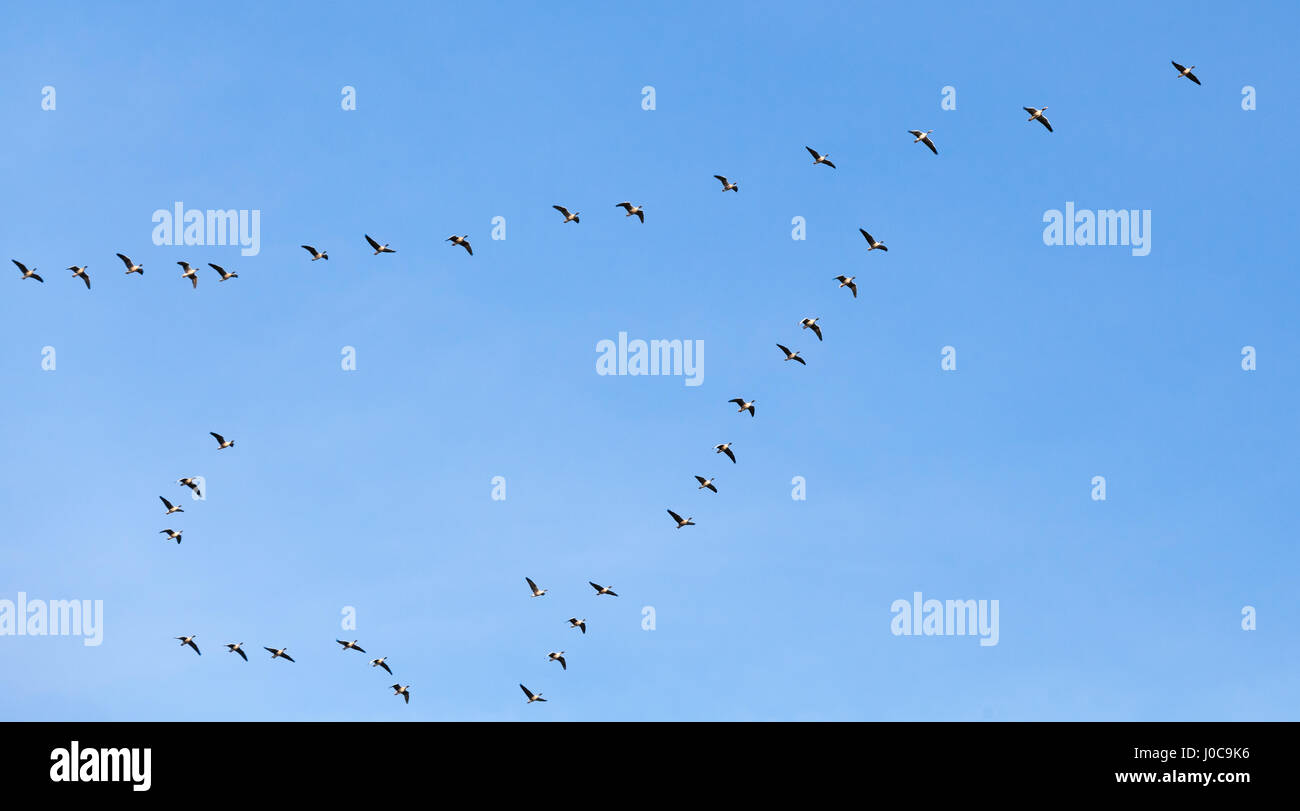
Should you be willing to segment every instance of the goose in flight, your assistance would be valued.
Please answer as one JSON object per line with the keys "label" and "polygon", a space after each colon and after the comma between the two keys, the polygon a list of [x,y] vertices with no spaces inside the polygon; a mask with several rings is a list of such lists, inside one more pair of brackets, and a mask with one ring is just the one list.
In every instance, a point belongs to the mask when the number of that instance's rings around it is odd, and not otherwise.
{"label": "goose in flight", "polygon": [[178,479],[178,484],[189,487],[197,497],[202,495],[199,491],[199,486],[195,478],[191,477]]}
{"label": "goose in flight", "polygon": [[320,260],[321,259],[328,260],[329,258],[326,251],[318,251],[315,247],[308,245],[301,245],[301,247],[310,253],[312,257],[312,261]]}
{"label": "goose in flight", "polygon": [[138,273],[143,276],[143,269],[141,265],[133,263],[131,259],[125,255],[120,253],[115,254],[123,263],[127,269],[125,272],[128,276],[133,273]]}
{"label": "goose in flight", "polygon": [[812,329],[819,341],[823,340],[822,330],[816,322],[821,318],[805,318],[800,321],[801,327],[805,329]]}
{"label": "goose in flight", "polygon": [[564,206],[557,205],[553,205],[553,208],[562,214],[564,218],[563,223],[567,223],[571,221],[576,223],[580,223],[579,212],[570,213]]}
{"label": "goose in flight", "polygon": [[351,649],[363,653],[367,652],[358,645],[356,640],[349,642],[342,640],[336,640],[337,643],[341,645],[344,651]]}
{"label": "goose in flight", "polygon": [[635,206],[631,203],[626,201],[615,205],[624,208],[626,211],[625,217],[629,217],[635,215],[644,223],[644,212],[643,208],[639,206]]}
{"label": "goose in flight", "polygon": [[805,146],[805,149],[810,153],[814,160],[814,165],[823,164],[828,166],[833,169],[836,168],[835,164],[828,160],[829,156],[828,154],[824,155],[819,153],[810,147]]}
{"label": "goose in flight", "polygon": [[806,366],[806,361],[800,357],[797,351],[793,352],[785,346],[778,343],[777,346],[785,355],[784,361],[794,360]]}
{"label": "goose in flight", "polygon": [[221,277],[219,281],[223,282],[233,278],[238,278],[238,272],[228,272],[222,267],[212,263],[208,263],[209,267],[213,269],[219,273]]}
{"label": "goose in flight", "polygon": [[35,273],[35,268],[30,270],[22,263],[17,260],[10,260],[15,264],[22,274],[23,279],[33,278],[39,282],[43,283],[43,278]]}
{"label": "goose in flight", "polygon": [[527,577],[525,579],[528,584],[531,591],[531,597],[540,597],[547,593],[548,589],[539,589],[535,583],[531,578]]}
{"label": "goose in flight", "polygon": [[168,515],[179,512],[185,512],[182,508],[175,506],[168,500],[164,497],[160,497],[160,499],[166,508],[165,516]]}
{"label": "goose in flight", "polygon": [[190,646],[200,656],[201,652],[193,640],[197,635],[191,635],[189,636],[179,636],[174,638],[180,640],[181,646]]}
{"label": "goose in flight", "polygon": [[242,647],[243,643],[227,643],[228,652],[238,653],[247,663],[248,658]]}
{"label": "goose in flight", "polygon": [[558,661],[561,665],[563,670],[567,670],[567,665],[564,656],[565,651],[561,651],[559,652],[552,652],[548,653],[548,661]]}
{"label": "goose in flight", "polygon": [[734,454],[730,449],[731,443],[723,443],[714,446],[715,453],[725,453],[730,458],[733,464],[737,462]]}
{"label": "goose in flight", "polygon": [[86,272],[88,266],[71,266],[67,269],[73,271],[73,277],[75,278],[80,277],[84,282],[88,290],[91,288],[91,283],[90,278]]}
{"label": "goose in flight", "polygon": [[472,248],[468,240],[468,235],[460,236],[453,235],[446,240],[447,241],[451,242],[455,245],[463,246],[467,252],[472,256]]}
{"label": "goose in flight", "polygon": [[667,512],[677,524],[676,528],[679,529],[688,526],[695,525],[692,518],[687,518],[683,519],[680,515],[669,509]]}
{"label": "goose in flight", "polygon": [[719,180],[722,185],[722,191],[724,192],[729,191],[738,192],[738,184],[730,182],[725,176],[718,175],[714,175],[715,178]]}
{"label": "goose in flight", "polygon": [[405,698],[405,703],[409,704],[410,695],[409,690],[410,685],[402,686],[395,684],[391,686],[394,691],[393,695],[401,695]]}
{"label": "goose in flight", "polygon": [[568,620],[571,628],[579,628],[585,636],[586,631],[586,622],[585,618],[580,620],[575,618],[571,618]]}
{"label": "goose in flight", "polygon": [[547,700],[543,698],[541,693],[534,694],[526,687],[522,684],[519,684],[521,689],[527,697],[529,705],[535,701],[540,702],[546,702]]}
{"label": "goose in flight", "polygon": [[608,595],[616,597],[618,596],[610,587],[602,586],[593,582],[589,581],[589,583],[596,591],[596,596],[604,595]]}
{"label": "goose in flight", "polygon": [[869,246],[868,251],[879,249],[888,253],[888,248],[881,242],[875,239],[864,229],[860,228],[859,231],[863,235]]}
{"label": "goose in flight", "polygon": [[739,406],[737,414],[748,410],[752,417],[755,416],[755,406],[756,400],[746,401],[742,398],[734,398],[728,401],[729,402],[737,404]]}
{"label": "goose in flight", "polygon": [[937,155],[937,150],[929,135],[933,130],[922,132],[918,130],[909,130],[909,133],[915,136],[914,143],[920,142],[925,144],[933,153]]}
{"label": "goose in flight", "polygon": [[392,671],[386,663],[386,657],[370,660],[370,665],[373,667],[381,667],[392,676]]}
{"label": "goose in flight", "polygon": [[1052,126],[1048,120],[1043,114],[1047,107],[1045,106],[1042,108],[1024,107],[1025,112],[1030,113],[1030,118],[1026,120],[1030,122],[1037,120],[1046,128],[1048,132],[1053,132]]}
{"label": "goose in flight", "polygon": [[160,534],[165,534],[168,536],[167,540],[175,540],[179,545],[182,541],[182,537],[183,531],[175,531],[170,528],[160,531]]}
{"label": "goose in flight", "polygon": [[226,440],[223,436],[215,432],[210,432],[210,434],[218,443],[218,450],[233,447],[234,443],[235,442]]}
{"label": "goose in flight", "polygon": [[198,282],[197,269],[192,267],[186,262],[182,261],[178,261],[177,264],[182,267],[183,271],[182,277],[190,279],[192,283],[192,287],[196,290]]}
{"label": "goose in flight", "polygon": [[293,663],[295,660],[286,653],[287,648],[274,649],[269,647],[265,647],[263,648],[272,654],[272,659],[283,658]]}
{"label": "goose in flight", "polygon": [[699,483],[698,489],[708,489],[715,493],[718,492],[716,487],[713,483],[717,477],[713,477],[706,479],[698,475],[693,476]]}
{"label": "goose in flight", "polygon": [[1179,71],[1179,77],[1186,77],[1198,85],[1202,84],[1197,77],[1191,72],[1196,66],[1194,65],[1187,67],[1185,67],[1176,62],[1171,60],[1171,64]]}
{"label": "goose in flight", "polygon": [[395,250],[390,248],[388,243],[381,245],[369,235],[365,235],[366,240],[374,251],[374,255],[379,255],[382,253],[395,253]]}
{"label": "goose in flight", "polygon": [[857,287],[854,282],[855,276],[851,276],[847,277],[843,275],[838,275],[835,279],[840,282],[839,288],[848,287],[851,291],[855,299],[857,295]]}

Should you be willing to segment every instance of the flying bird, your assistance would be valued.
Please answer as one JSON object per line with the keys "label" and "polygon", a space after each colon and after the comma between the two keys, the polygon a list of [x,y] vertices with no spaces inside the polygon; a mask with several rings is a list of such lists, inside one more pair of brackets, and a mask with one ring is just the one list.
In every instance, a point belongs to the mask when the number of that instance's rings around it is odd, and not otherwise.
{"label": "flying bird", "polygon": [[179,485],[188,487],[197,495],[202,495],[199,491],[199,486],[195,478],[191,477],[188,477],[177,480]]}
{"label": "flying bird", "polygon": [[175,540],[179,545],[182,541],[182,537],[183,531],[175,531],[170,528],[160,531],[160,534],[165,534],[168,536],[167,540]]}
{"label": "flying bird", "polygon": [[227,643],[228,652],[238,653],[247,663],[248,658],[242,647],[243,643]]}
{"label": "flying bird", "polygon": [[644,222],[644,212],[643,208],[639,206],[635,206],[631,203],[626,201],[615,205],[624,208],[626,211],[625,217],[629,217],[636,214],[643,224]]}
{"label": "flying bird", "polygon": [[542,702],[546,702],[547,700],[543,698],[541,693],[535,694],[522,684],[519,684],[521,689],[528,698],[529,705],[535,701]]}
{"label": "flying bird", "polygon": [[342,640],[336,640],[337,643],[341,645],[344,651],[351,649],[363,653],[367,652],[358,645],[356,640],[349,642]]}
{"label": "flying bird", "polygon": [[184,261],[178,261],[177,264],[183,268],[183,272],[182,277],[190,279],[192,283],[193,288],[197,288],[198,281],[197,270]]}
{"label": "flying bird", "polygon": [[589,583],[596,591],[596,596],[605,595],[605,594],[616,597],[618,596],[610,587],[602,586],[593,582],[589,581]]}
{"label": "flying bird", "polygon": [[472,256],[472,248],[468,240],[468,235],[460,236],[453,235],[446,240],[453,243],[453,244],[461,246]]}
{"label": "flying bird", "polygon": [[707,479],[698,475],[693,476],[699,483],[698,489],[708,489],[716,493],[718,492],[715,485],[713,483],[716,477],[714,477]]}
{"label": "flying bird", "polygon": [[570,213],[564,206],[557,205],[553,205],[553,208],[562,214],[564,218],[563,223],[567,223],[571,221],[576,223],[580,223],[579,216],[579,212]]}
{"label": "flying bird", "polygon": [[855,299],[857,296],[857,287],[854,282],[855,276],[847,277],[843,275],[838,275],[835,279],[840,282],[839,288],[848,287],[851,291]]}
{"label": "flying bird", "polygon": [[182,508],[175,506],[168,500],[164,497],[160,497],[160,499],[166,508],[165,516],[178,512],[185,512]]}
{"label": "flying bird", "polygon": [[370,660],[370,665],[373,667],[381,667],[391,675],[392,675],[392,671],[386,663],[386,657]]}
{"label": "flying bird", "polygon": [[812,155],[815,165],[820,164],[826,165],[833,169],[836,168],[835,164],[828,160],[829,156],[828,154],[824,155],[819,153],[810,147],[805,146],[805,149]]}
{"label": "flying bird", "polygon": [[585,618],[581,620],[575,618],[571,618],[567,621],[570,623],[571,628],[579,628],[585,636],[586,631],[586,622]]}
{"label": "flying bird", "polygon": [[722,191],[724,192],[729,191],[738,192],[738,184],[730,182],[725,176],[717,175],[713,176],[720,181],[722,185]]}
{"label": "flying bird", "polygon": [[805,318],[800,321],[801,327],[805,329],[812,329],[820,342],[823,338],[821,329],[816,322],[821,318]]}
{"label": "flying bird", "polygon": [[1050,132],[1053,131],[1051,124],[1043,114],[1047,107],[1045,106],[1042,108],[1024,107],[1025,112],[1030,113],[1030,118],[1026,120],[1030,122],[1037,120]]}
{"label": "flying bird", "polygon": [[563,670],[567,670],[566,660],[564,658],[564,651],[552,652],[548,653],[548,661],[558,661],[561,665]]}
{"label": "flying bird", "polygon": [[687,518],[683,519],[680,515],[669,509],[667,512],[677,524],[676,528],[679,529],[686,526],[695,525],[692,518]]}
{"label": "flying bird", "polygon": [[272,659],[283,658],[291,662],[296,661],[286,653],[287,648],[274,649],[269,647],[263,648],[272,654]]}
{"label": "flying bird", "polygon": [[784,361],[794,360],[806,366],[806,362],[803,358],[799,357],[799,352],[793,352],[785,346],[778,343],[777,346],[785,355]]}
{"label": "flying bird", "polygon": [[133,273],[138,273],[143,276],[143,270],[142,266],[134,263],[130,258],[123,254],[117,252],[116,256],[122,261],[126,268],[125,274],[129,275]]}
{"label": "flying bird", "polygon": [[396,684],[391,686],[394,691],[393,695],[401,695],[404,697],[406,704],[409,704],[410,693],[409,692],[409,685],[403,686]]}
{"label": "flying bird", "polygon": [[233,278],[238,278],[239,273],[233,272],[228,272],[222,267],[212,263],[208,263],[209,267],[217,271],[220,275],[220,282],[223,282]]}
{"label": "flying bird", "polygon": [[751,413],[751,417],[755,416],[755,410],[754,405],[757,400],[746,401],[742,398],[734,398],[728,401],[739,405],[738,414],[747,410]]}
{"label": "flying bird", "polygon": [[734,454],[730,449],[731,443],[723,443],[714,446],[715,453],[725,453],[730,458],[733,464],[737,462]]}
{"label": "flying bird", "polygon": [[80,277],[84,282],[88,290],[91,288],[91,283],[90,278],[86,272],[88,266],[71,266],[67,269],[73,271],[73,277],[75,278]]}
{"label": "flying bird", "polygon": [[1185,67],[1176,62],[1171,60],[1171,64],[1179,71],[1179,77],[1186,77],[1198,85],[1201,84],[1200,80],[1191,72],[1196,66]]}
{"label": "flying bird", "polygon": [[365,235],[366,240],[374,251],[374,255],[379,255],[382,253],[395,253],[395,250],[390,248],[388,243],[381,245],[369,235]]}
{"label": "flying bird", "polygon": [[531,578],[527,577],[525,579],[532,593],[531,597],[540,597],[547,593],[548,589],[539,589],[535,583]]}
{"label": "flying bird", "polygon": [[190,646],[200,656],[201,652],[198,647],[193,641],[196,635],[191,635],[189,636],[179,636],[174,638],[180,640],[181,646]]}
{"label": "flying bird", "polygon": [[301,247],[310,253],[312,257],[312,262],[320,259],[328,260],[329,258],[326,251],[318,251],[315,247],[308,245],[301,245]]}
{"label": "flying bird", "polygon": [[914,143],[921,142],[925,144],[933,153],[937,155],[937,150],[929,135],[933,130],[922,132],[918,130],[909,130],[909,133],[915,136]]}
{"label": "flying bird", "polygon": [[869,246],[869,251],[878,249],[887,252],[888,248],[882,243],[874,238],[864,229],[860,228],[859,231],[863,235]]}
{"label": "flying bird", "polygon": [[30,270],[22,263],[16,260],[10,260],[15,264],[22,274],[23,279],[33,278],[39,282],[43,283],[43,278],[35,273],[35,268]]}
{"label": "flying bird", "polygon": [[228,441],[221,435],[215,432],[210,432],[210,434],[218,443],[218,449],[223,449],[233,447],[234,441]]}

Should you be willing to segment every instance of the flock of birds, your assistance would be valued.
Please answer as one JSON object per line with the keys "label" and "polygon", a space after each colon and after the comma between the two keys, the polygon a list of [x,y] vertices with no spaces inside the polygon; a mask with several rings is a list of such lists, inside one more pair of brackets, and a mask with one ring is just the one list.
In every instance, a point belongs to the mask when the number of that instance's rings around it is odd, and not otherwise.
{"label": "flock of birds", "polygon": [[[938,150],[930,136],[935,130],[914,130],[907,131],[914,137],[913,143],[922,143],[937,156]],[[1051,133],[1054,129],[1045,115],[1046,105],[1042,108],[1030,107],[1023,108],[1030,116],[1028,122],[1038,121]],[[1171,59],[1171,64],[1178,72],[1178,78],[1186,78],[1198,85],[1202,84],[1193,71],[1196,65],[1184,66]],[[625,200],[615,205],[626,210],[625,217],[637,216],[641,223],[645,222],[645,209]],[[182,270],[182,278],[191,281],[193,289],[198,287],[198,270],[185,261],[177,261]],[[126,268],[125,275],[144,274],[143,267],[122,253],[115,254]],[[30,269],[22,262],[12,259],[22,278],[45,282],[34,267]],[[815,165],[824,165],[833,169],[837,166],[825,155],[806,145],[805,150],[812,156]],[[463,247],[471,257],[473,252],[468,235],[452,235],[445,240],[453,245]],[[381,244],[367,234],[364,238],[376,255],[397,252],[387,244]],[[74,279],[80,279],[90,290],[91,282],[86,266],[68,266]],[[580,223],[579,212],[571,212],[564,206],[554,204],[553,208],[563,216],[563,222]],[[238,277],[238,273],[227,271],[221,266],[208,262],[209,267],[219,274],[219,281],[224,282]],[[312,261],[329,259],[328,252],[305,244],[300,246],[310,254]],[[869,245],[868,250],[889,250],[863,229],[859,229]],[[722,184],[722,191],[739,192],[739,186],[722,175],[713,175]],[[841,287],[849,286],[855,298],[857,293],[854,277],[835,276]],[[788,360],[805,361],[783,348]]]}
{"label": "flock of birds", "polygon": [[[263,646],[272,660],[282,659],[295,664],[294,658],[287,653],[287,646],[278,648]],[[200,657],[202,652],[195,641],[197,634],[175,637],[182,647],[188,646]],[[201,496],[200,485],[197,477],[184,477],[176,481],[181,486],[188,487],[197,496]],[[164,496],[159,496],[160,500],[165,508],[164,517],[186,511],[181,507],[174,504]],[[228,653],[237,653],[246,663],[248,659],[243,642],[225,643]],[[215,432],[209,432],[217,444],[217,450],[233,448],[236,443]],[[353,650],[365,654],[366,650],[358,645],[358,640],[336,640],[343,651]],[[409,684],[404,686],[399,683],[390,686],[394,691],[393,695],[402,695],[408,705],[410,700]],[[385,656],[368,661],[372,667],[381,667],[391,676],[393,674]],[[170,528],[159,531],[170,540],[175,540],[178,545],[182,542],[182,532]]]}
{"label": "flock of birds", "polygon": [[[935,130],[909,130],[914,142],[923,144],[936,156],[939,151],[930,136]],[[1028,122],[1038,121],[1049,133],[1054,131],[1045,114],[1045,107],[1023,107],[1029,115]],[[798,322],[802,330],[810,330],[819,342],[824,339],[819,317],[804,317]],[[625,200],[615,205],[625,210],[625,217],[636,216],[641,223],[645,223],[645,208]],[[738,397],[727,401],[738,406],[737,412],[756,416],[756,400]],[[863,228],[859,228],[869,251],[888,252],[888,247]],[[397,252],[387,243],[382,244],[366,233],[365,239],[375,256]],[[808,365],[799,352],[777,342],[784,360]],[[474,255],[468,235],[453,235],[444,240]],[[580,222],[580,213],[555,204],[553,208],[563,217],[563,224]],[[684,517],[669,508],[667,513],[678,529],[696,525],[692,517]],[[707,478],[696,474],[697,489],[717,493],[716,476]],[[295,662],[285,647],[263,646],[271,658]],[[124,254],[118,253],[128,275],[145,273],[143,267]],[[181,260],[182,278],[189,279],[196,290],[198,283],[198,269]],[[836,168],[829,156],[805,145],[815,164]],[[1201,81],[1191,72],[1195,67],[1172,62],[1180,78],[1186,78],[1198,85]],[[847,287],[856,299],[858,291],[854,276],[834,276],[839,288]],[[715,454],[725,454],[735,465],[737,461],[732,441],[713,446]],[[89,290],[91,282],[86,266],[69,266],[73,279],[81,279]],[[739,185],[723,175],[714,175],[723,192],[739,192]],[[18,260],[12,260],[24,278],[44,282],[41,276]],[[562,671],[567,671],[566,650],[548,652],[547,661],[560,663]],[[195,634],[175,637],[182,647],[188,646],[201,656]],[[328,253],[311,245],[302,245],[313,261],[329,259]],[[528,704],[547,701],[540,692],[536,693],[519,683]],[[389,686],[398,695],[409,705],[411,686],[399,683]],[[539,588],[533,578],[525,577],[532,598],[545,596],[550,590]],[[587,634],[587,619],[574,616],[568,619],[569,627]],[[588,581],[597,596],[619,596],[610,587]],[[220,450],[233,448],[236,443],[215,432],[210,432]],[[219,275],[222,282],[238,277],[238,273],[229,272],[219,265],[207,263]],[[225,644],[229,653],[235,653],[248,662],[243,642]],[[179,485],[188,487],[199,496],[199,482],[194,476],[177,480]],[[352,650],[366,654],[356,641],[336,640],[344,652]],[[185,511],[160,495],[165,510],[164,517]],[[389,675],[393,674],[385,656],[369,660],[370,666],[383,668]],[[167,528],[159,532],[180,545],[183,531]]]}

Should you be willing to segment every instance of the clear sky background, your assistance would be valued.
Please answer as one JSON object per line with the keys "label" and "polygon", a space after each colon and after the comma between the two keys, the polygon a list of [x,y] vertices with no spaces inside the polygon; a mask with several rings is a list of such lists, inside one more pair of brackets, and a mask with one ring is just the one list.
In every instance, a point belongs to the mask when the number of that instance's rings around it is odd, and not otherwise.
{"label": "clear sky background", "polygon": [[[0,374],[9,416],[0,429],[0,598],[104,600],[104,643],[95,649],[74,638],[0,637],[0,719],[545,719],[1300,719],[1295,513],[1300,334],[1296,327],[1294,3],[960,4],[736,4],[237,4],[225,6],[58,4],[10,11],[0,38],[0,167],[5,184],[0,238]],[[174,205],[261,210],[261,255],[241,258],[237,247],[154,247],[151,214]],[[1152,249],[1044,246],[1042,214],[1071,202],[1084,209],[1151,209]],[[892,636],[890,604],[919,590],[928,598],[999,600],[1001,638]],[[704,341],[704,380],[596,375],[597,341],[628,336]],[[157,496],[186,497],[177,477],[206,476],[209,497],[166,519]],[[409,707],[390,693],[393,679],[335,641],[356,638],[412,688]],[[193,291],[175,261],[222,264],[241,276],[222,285],[205,264]],[[1025,119],[1024,105],[1048,106],[1054,134]],[[21,281],[9,258],[37,267],[47,282]],[[1196,65],[1202,87],[1178,78],[1169,60]],[[398,254],[372,257],[362,234],[392,243]],[[613,206],[624,199],[646,206],[644,226]],[[803,352],[808,367],[782,362],[776,341]],[[797,326],[803,316],[822,317],[824,343]],[[905,132],[934,129],[937,158]],[[124,276],[118,250],[144,264],[145,276]],[[812,165],[805,144],[829,153],[838,170]],[[719,494],[697,491],[693,474],[718,475]],[[287,646],[297,664],[269,660],[262,646]],[[675,531],[665,508],[695,517],[697,526]],[[1242,346],[1258,348],[1258,371],[1241,370]],[[582,212],[582,223],[562,225],[554,203]],[[957,371],[940,370],[942,346],[957,348]],[[174,636],[195,633],[204,655],[179,648]],[[238,640],[253,648],[247,664],[221,646]],[[1092,476],[1107,477],[1107,501],[1091,500]],[[329,249],[330,261],[311,263],[300,243]],[[357,111],[339,109],[343,86],[356,87]],[[89,264],[90,292],[63,268]],[[891,249],[867,254],[860,225]],[[340,369],[342,346],[356,347],[357,371]],[[1258,631],[1240,629],[1245,605],[1258,609]],[[343,607],[356,607],[357,631],[339,629]],[[754,420],[725,401],[758,398]],[[1256,87],[1258,110],[1242,110],[1242,86]],[[620,597],[595,597],[587,580],[613,585]],[[806,217],[808,239],[791,240],[792,217]],[[474,257],[441,240],[468,233]],[[792,477],[806,477],[807,501],[791,499]],[[40,109],[44,85],[56,87],[57,110]],[[721,193],[715,172],[740,182],[739,194]],[[519,681],[551,700],[527,707]],[[493,476],[506,477],[506,501],[491,500]],[[490,239],[494,216],[507,218],[506,240]],[[655,86],[657,110],[641,109],[643,86]],[[943,86],[956,88],[957,109],[941,110]],[[45,345],[57,349],[57,370],[40,368]],[[857,275],[856,300],[831,277]],[[642,630],[642,607],[655,607],[657,629]],[[739,465],[711,451],[732,440]],[[525,575],[552,591],[531,600]],[[209,430],[237,441],[218,453]],[[568,672],[544,658],[565,649]],[[184,528],[179,547],[157,532]]]}

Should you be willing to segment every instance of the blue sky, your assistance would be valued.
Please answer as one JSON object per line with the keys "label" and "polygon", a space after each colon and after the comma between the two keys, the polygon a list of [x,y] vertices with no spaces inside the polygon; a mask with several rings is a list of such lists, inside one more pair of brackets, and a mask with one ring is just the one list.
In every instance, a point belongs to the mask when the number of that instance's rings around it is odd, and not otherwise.
{"label": "blue sky", "polygon": [[[1292,4],[1103,3],[944,8],[891,4],[598,6],[518,3],[376,8],[292,3],[212,9],[73,3],[10,14],[3,33],[0,246],[45,276],[45,285],[0,275],[0,369],[10,413],[0,432],[0,598],[104,600],[104,644],[89,648],[73,637],[0,637],[0,718],[61,720],[1298,719],[1295,538],[1297,345],[1290,181],[1296,176]],[[893,636],[890,604],[917,591],[929,598],[999,600],[999,644],[982,648],[973,636]],[[190,208],[260,210],[262,250],[152,244],[152,214],[179,201]],[[628,336],[704,341],[704,380],[596,375],[596,343]],[[1152,249],[1043,245],[1044,211],[1077,208],[1151,210]],[[158,496],[183,497],[177,477],[205,476],[209,497],[164,520]],[[392,679],[335,641],[356,638],[412,688],[409,707],[390,694]],[[221,285],[204,263],[197,291],[181,279],[175,261],[223,264],[241,277]],[[910,128],[933,129],[939,156],[911,143]],[[1196,65],[1202,87],[1178,78],[1169,60]],[[398,254],[372,257],[362,234],[392,243]],[[624,199],[646,206],[644,226],[613,206]],[[797,327],[803,316],[822,317],[824,343]],[[1020,110],[1048,104],[1050,135]],[[807,368],[782,362],[776,341],[803,352]],[[814,166],[803,146],[829,152],[839,169]],[[735,397],[758,398],[758,417],[734,414]],[[271,662],[261,646],[287,646],[297,663]],[[664,508],[695,517],[697,526],[675,531]],[[118,250],[144,265],[145,276],[124,276]],[[692,475],[718,476],[719,494],[697,491]],[[194,633],[204,656],[180,649],[172,637]],[[248,664],[221,648],[238,640],[253,648]],[[581,224],[561,224],[554,203],[582,212]],[[957,371],[940,370],[942,346],[957,348]],[[300,243],[329,249],[330,261],[311,263]],[[89,264],[90,292],[63,267]],[[1258,610],[1258,630],[1241,630],[1242,606]],[[1244,345],[1257,347],[1258,370],[1241,370]],[[356,347],[357,370],[340,369],[341,347]],[[891,249],[867,254],[859,226]],[[356,607],[356,632],[339,629],[343,607]],[[587,580],[613,585],[619,598],[595,597]],[[739,194],[721,194],[714,173],[739,181]],[[830,277],[857,275],[856,301]],[[526,707],[519,681],[551,700]],[[468,233],[474,257],[441,240]],[[356,88],[357,110],[340,109],[342,87]],[[1094,475],[1107,479],[1106,501],[1090,498]],[[791,499],[792,477],[806,478],[807,500]],[[1258,109],[1242,110],[1244,85],[1256,87]],[[491,499],[493,476],[506,477],[506,500]],[[41,369],[42,347],[56,348],[57,369]],[[790,238],[794,216],[806,218],[807,240]],[[40,109],[44,86],[56,88],[56,110]],[[956,110],[941,110],[944,86],[956,88]],[[710,449],[734,441],[736,466]],[[530,600],[525,575],[552,591]],[[212,429],[238,443],[218,453]],[[565,649],[568,672],[544,659]],[[157,531],[184,528],[179,547]],[[585,637],[564,621],[587,617]]]}

